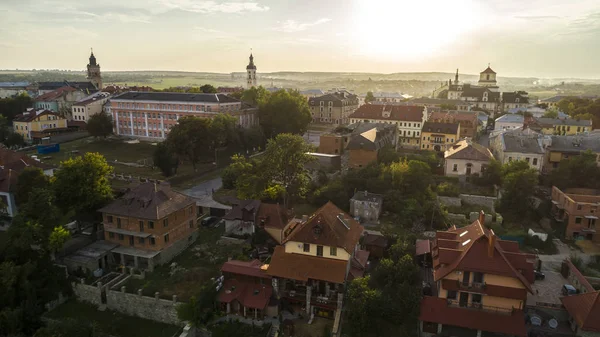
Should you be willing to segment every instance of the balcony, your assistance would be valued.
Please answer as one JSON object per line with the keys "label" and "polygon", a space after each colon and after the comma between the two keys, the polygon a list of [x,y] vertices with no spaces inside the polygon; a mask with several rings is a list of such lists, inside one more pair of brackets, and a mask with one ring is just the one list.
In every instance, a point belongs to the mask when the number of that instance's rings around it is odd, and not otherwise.
{"label": "balcony", "polygon": [[485,290],[486,286],[485,282],[481,283],[479,282],[462,282],[457,280],[459,289],[464,290]]}
{"label": "balcony", "polygon": [[[326,296],[322,294],[311,294],[311,298],[310,300],[312,304],[331,306],[335,307],[337,304],[337,299],[338,293],[332,290],[329,296]],[[289,299],[297,301],[306,302],[306,290],[285,290],[281,292],[281,296]]]}
{"label": "balcony", "polygon": [[461,303],[456,300],[452,300],[448,299],[447,302],[449,307],[463,308],[471,310],[474,310],[503,315],[512,315],[514,308],[507,308],[488,306],[483,305],[480,303],[473,303],[475,302],[467,303]]}

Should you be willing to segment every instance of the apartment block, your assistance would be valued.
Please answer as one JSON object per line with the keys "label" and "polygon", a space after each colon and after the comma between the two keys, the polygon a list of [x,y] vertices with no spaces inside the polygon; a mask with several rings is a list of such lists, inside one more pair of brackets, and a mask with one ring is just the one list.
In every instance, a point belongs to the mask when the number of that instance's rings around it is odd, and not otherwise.
{"label": "apartment block", "polygon": [[600,244],[600,236],[596,231],[596,225],[598,222],[598,217],[600,202],[600,191],[584,188],[571,188],[564,191],[553,185],[552,192],[552,213],[555,219],[562,223],[566,223],[565,237],[568,239],[581,239],[590,240]]}

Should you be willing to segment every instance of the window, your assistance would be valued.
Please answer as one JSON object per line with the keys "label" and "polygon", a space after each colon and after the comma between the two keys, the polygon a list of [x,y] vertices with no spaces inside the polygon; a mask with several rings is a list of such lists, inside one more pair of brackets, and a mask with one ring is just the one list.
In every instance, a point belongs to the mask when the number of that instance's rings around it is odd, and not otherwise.
{"label": "window", "polygon": [[509,157],[509,162],[513,161],[512,160],[512,157]]}
{"label": "window", "polygon": [[113,223],[113,217],[111,216],[107,216],[107,222],[109,223]]}
{"label": "window", "polygon": [[144,232],[144,221],[140,220],[139,222],[139,226],[140,232]]}
{"label": "window", "polygon": [[310,252],[310,244],[304,243],[303,246],[303,251],[306,252]]}
{"label": "window", "polygon": [[455,300],[457,297],[457,292],[452,290],[448,290],[447,293],[447,299]]}
{"label": "window", "polygon": [[457,164],[453,164],[453,172],[457,172],[458,165]]}
{"label": "window", "polygon": [[335,247],[331,246],[330,249],[330,255],[333,256],[337,256],[337,247]]}
{"label": "window", "polygon": [[164,227],[168,227],[168,218],[167,218],[163,220],[163,225]]}
{"label": "window", "polygon": [[528,157],[526,157],[526,162],[529,163],[530,162],[530,158]]}
{"label": "window", "polygon": [[112,238],[110,239],[114,238],[114,233],[112,232],[107,233],[109,234],[109,238]]}
{"label": "window", "polygon": [[533,162],[532,162],[534,166],[537,166],[538,160],[538,158],[533,158]]}
{"label": "window", "polygon": [[193,207],[190,207],[189,210],[189,215],[192,215],[193,213]]}
{"label": "window", "polygon": [[482,295],[481,294],[477,294],[473,293],[471,296],[472,303],[477,304],[481,304],[482,299]]}
{"label": "window", "polygon": [[189,228],[193,228],[193,220],[190,220],[189,223]]}
{"label": "window", "polygon": [[480,272],[474,272],[473,275],[473,282],[476,283],[483,283],[483,280],[484,274]]}
{"label": "window", "polygon": [[581,224],[582,222],[582,217],[575,217],[575,223],[577,224]]}
{"label": "window", "polygon": [[323,246],[318,245],[317,248],[317,250],[316,255],[319,256],[323,256]]}
{"label": "window", "polygon": [[151,245],[155,245],[155,238],[154,237],[150,237],[150,239],[149,240]]}
{"label": "window", "polygon": [[117,218],[117,228],[121,228],[121,218]]}
{"label": "window", "polygon": [[138,243],[143,245],[145,243],[145,239],[141,237],[138,238]]}
{"label": "window", "polygon": [[124,241],[124,235],[122,234],[118,234],[118,239],[122,241],[123,239]]}
{"label": "window", "polygon": [[167,243],[169,242],[169,234],[165,234],[164,237],[164,242]]}
{"label": "window", "polygon": [[577,210],[582,210],[582,205],[581,204],[577,204]]}

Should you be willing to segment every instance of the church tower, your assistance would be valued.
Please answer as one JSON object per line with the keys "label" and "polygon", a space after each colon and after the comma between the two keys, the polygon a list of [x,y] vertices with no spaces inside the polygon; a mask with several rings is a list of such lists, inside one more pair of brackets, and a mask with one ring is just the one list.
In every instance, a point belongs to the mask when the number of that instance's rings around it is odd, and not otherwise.
{"label": "church tower", "polygon": [[102,88],[102,80],[101,75],[100,66],[97,62],[92,49],[89,59],[89,63],[87,66],[87,79],[99,90],[103,89]]}
{"label": "church tower", "polygon": [[488,66],[485,70],[480,73],[480,78],[477,85],[481,86],[493,88],[497,88],[496,73],[491,69],[489,63]]}
{"label": "church tower", "polygon": [[254,59],[252,53],[251,54],[249,58],[249,63],[247,67],[246,66],[247,72],[247,88],[249,88],[257,86],[256,72],[257,68],[254,64],[253,59]]}

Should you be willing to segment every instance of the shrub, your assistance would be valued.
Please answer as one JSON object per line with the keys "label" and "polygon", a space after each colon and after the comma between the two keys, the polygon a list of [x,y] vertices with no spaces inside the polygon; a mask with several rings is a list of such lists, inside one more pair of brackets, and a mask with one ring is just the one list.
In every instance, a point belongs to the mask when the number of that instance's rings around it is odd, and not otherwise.
{"label": "shrub", "polygon": [[437,194],[441,196],[457,197],[460,193],[458,186],[454,184],[447,182],[443,182],[437,186]]}

